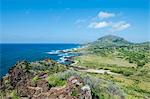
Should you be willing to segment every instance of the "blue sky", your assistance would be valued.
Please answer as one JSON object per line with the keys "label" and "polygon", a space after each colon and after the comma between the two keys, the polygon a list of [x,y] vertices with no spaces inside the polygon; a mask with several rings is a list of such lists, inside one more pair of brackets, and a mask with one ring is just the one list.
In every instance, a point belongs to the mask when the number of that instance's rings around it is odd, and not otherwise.
{"label": "blue sky", "polygon": [[1,29],[1,43],[84,43],[88,42],[93,41],[100,37],[108,34],[112,34],[117,35],[123,37],[128,40],[134,42],[141,42],[150,40],[149,35],[150,31],[149,30],[149,4],[150,4],[149,0],[1,0]]}

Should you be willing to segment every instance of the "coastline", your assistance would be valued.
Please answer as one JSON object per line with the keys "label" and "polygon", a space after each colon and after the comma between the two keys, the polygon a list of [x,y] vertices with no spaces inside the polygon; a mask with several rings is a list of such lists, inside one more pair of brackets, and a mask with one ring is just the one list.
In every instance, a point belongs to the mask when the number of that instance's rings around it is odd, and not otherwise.
{"label": "coastline", "polygon": [[71,59],[77,56],[80,56],[82,54],[78,51],[83,48],[84,48],[84,46],[80,46],[82,45],[75,47],[73,48],[61,50],[53,50],[49,52],[45,52],[52,55],[57,55],[61,57],[57,60],[57,64],[58,63],[66,65],[70,65],[74,63],[76,63]]}
{"label": "coastline", "polygon": [[[1,70],[0,78],[1,78],[7,74],[10,68],[11,68],[18,62],[24,60],[31,62],[43,60],[49,58],[50,58],[56,61],[57,62],[61,61],[60,60],[60,57],[62,57],[62,58],[69,55],[66,54],[66,56],[64,53],[70,53],[70,54],[72,53],[68,51],[72,51],[76,49],[76,48],[80,48],[81,45],[77,44],[43,44],[45,45],[41,44],[40,45],[38,44],[7,44],[3,44],[2,47],[1,53],[2,55],[1,60],[2,58],[1,63],[2,61],[1,67],[4,67]],[[51,51],[58,51],[58,48],[60,52],[64,52],[60,54],[55,55],[49,54],[46,52]],[[10,51],[11,48],[11,53]]]}

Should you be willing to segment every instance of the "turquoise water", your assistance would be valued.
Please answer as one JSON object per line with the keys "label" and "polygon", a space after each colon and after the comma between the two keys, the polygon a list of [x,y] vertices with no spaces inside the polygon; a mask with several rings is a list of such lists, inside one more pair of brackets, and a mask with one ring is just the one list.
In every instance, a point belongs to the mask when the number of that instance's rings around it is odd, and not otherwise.
{"label": "turquoise water", "polygon": [[50,54],[46,53],[54,50],[61,50],[73,48],[80,46],[77,44],[0,44],[0,57],[1,55],[0,64],[0,77],[1,77],[7,73],[10,67],[12,67],[16,62],[17,61],[25,60],[30,61],[34,61],[41,60],[47,58],[52,58],[52,59],[57,61],[61,57],[60,55],[52,54]]}

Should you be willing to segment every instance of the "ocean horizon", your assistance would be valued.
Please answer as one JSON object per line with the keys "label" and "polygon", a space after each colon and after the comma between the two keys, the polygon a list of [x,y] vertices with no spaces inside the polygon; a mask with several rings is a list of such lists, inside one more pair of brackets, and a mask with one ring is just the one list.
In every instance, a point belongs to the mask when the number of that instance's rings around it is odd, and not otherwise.
{"label": "ocean horizon", "polygon": [[56,61],[58,61],[61,57],[60,55],[56,54],[49,54],[48,52],[59,50],[63,50],[68,49],[75,48],[79,46],[79,44],[65,43],[32,43],[34,44],[28,43],[1,43],[0,46],[1,50],[0,48],[0,57],[1,55],[0,64],[1,62],[0,67],[1,67],[0,72],[0,78],[5,75],[6,75],[6,74],[11,67],[18,61],[26,60],[27,61],[35,61],[42,60],[48,58],[50,58]]}

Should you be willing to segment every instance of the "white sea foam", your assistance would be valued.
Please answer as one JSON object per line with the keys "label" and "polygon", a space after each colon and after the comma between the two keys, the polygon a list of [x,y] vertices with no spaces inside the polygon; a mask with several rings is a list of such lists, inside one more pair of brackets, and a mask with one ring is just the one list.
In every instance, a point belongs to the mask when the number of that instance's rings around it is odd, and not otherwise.
{"label": "white sea foam", "polygon": [[60,54],[60,50],[55,50],[57,51],[52,50],[54,51],[47,52],[45,53],[52,54]]}

